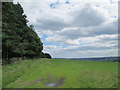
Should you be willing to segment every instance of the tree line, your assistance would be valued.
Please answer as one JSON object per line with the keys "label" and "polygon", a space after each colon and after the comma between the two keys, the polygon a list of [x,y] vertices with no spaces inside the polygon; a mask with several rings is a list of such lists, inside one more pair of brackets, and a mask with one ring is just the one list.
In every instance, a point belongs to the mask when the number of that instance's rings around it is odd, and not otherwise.
{"label": "tree line", "polygon": [[46,57],[50,58],[52,57],[48,54],[46,54],[42,52],[43,48],[43,43],[42,43],[40,38],[38,36],[33,27],[33,25],[28,26],[27,24],[28,22],[27,17],[24,13],[24,11],[20,4],[19,3],[15,4],[12,2],[3,2],[2,5],[2,56],[3,62],[8,63],[10,63],[11,58],[16,57],[35,58],[33,57],[48,58]]}

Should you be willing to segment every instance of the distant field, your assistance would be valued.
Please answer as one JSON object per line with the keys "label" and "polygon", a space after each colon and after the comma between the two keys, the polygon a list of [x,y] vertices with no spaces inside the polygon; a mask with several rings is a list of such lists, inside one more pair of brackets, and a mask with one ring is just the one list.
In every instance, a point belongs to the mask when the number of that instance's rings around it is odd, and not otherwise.
{"label": "distant field", "polygon": [[7,65],[3,66],[3,84],[2,82],[3,88],[114,88],[118,87],[118,62],[112,62],[94,61],[90,61],[74,60],[56,59],[36,59],[32,60],[26,60],[19,62],[15,64]]}

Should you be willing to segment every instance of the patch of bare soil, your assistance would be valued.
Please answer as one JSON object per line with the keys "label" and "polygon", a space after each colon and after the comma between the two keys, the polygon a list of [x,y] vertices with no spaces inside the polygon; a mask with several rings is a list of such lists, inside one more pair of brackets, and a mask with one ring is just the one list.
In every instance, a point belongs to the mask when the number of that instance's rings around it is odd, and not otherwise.
{"label": "patch of bare soil", "polygon": [[53,82],[49,81],[50,82],[46,82],[46,86],[51,87],[56,87],[60,86],[64,84],[66,78],[64,77],[61,78]]}
{"label": "patch of bare soil", "polygon": [[[61,79],[55,80],[56,79],[52,76],[48,76],[48,78],[46,79],[41,79],[41,78],[36,80],[28,81],[24,83],[22,83],[21,87],[20,85],[21,88],[32,85],[37,84],[41,82],[41,83],[45,83],[45,86],[48,87],[58,87],[62,85],[64,85],[66,78],[64,77],[59,78]],[[46,80],[47,80],[47,81],[46,82]]]}
{"label": "patch of bare soil", "polygon": [[43,81],[43,79],[36,79],[38,80],[34,80],[24,83],[25,84],[20,87],[24,87],[29,85],[32,85],[34,83],[38,83]]}

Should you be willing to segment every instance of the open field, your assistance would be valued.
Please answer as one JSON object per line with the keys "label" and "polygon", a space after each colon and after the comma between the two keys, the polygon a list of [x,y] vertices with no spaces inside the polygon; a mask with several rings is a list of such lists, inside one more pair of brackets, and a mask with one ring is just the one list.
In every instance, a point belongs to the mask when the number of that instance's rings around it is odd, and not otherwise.
{"label": "open field", "polygon": [[2,89],[2,66],[0,64],[0,90]]}
{"label": "open field", "polygon": [[9,65],[6,65],[2,67],[3,69],[3,84],[2,82],[3,88],[114,88],[118,87],[118,62],[114,62],[92,61],[72,60],[60,59],[35,59],[33,60],[27,60],[21,61],[17,63]]}

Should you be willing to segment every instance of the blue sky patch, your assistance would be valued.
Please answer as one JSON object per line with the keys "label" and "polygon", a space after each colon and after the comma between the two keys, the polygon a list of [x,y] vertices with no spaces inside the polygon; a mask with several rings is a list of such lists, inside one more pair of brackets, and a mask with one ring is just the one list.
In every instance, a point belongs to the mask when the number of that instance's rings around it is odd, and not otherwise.
{"label": "blue sky patch", "polygon": [[56,8],[55,4],[53,3],[51,4],[50,5],[51,8]]}
{"label": "blue sky patch", "polygon": [[69,46],[61,44],[62,43],[45,43],[44,41],[44,45],[50,45],[59,46],[63,48],[65,48],[69,47]]}
{"label": "blue sky patch", "polygon": [[70,2],[68,1],[64,2],[67,4],[70,4]]}
{"label": "blue sky patch", "polygon": [[54,3],[51,3],[49,6],[54,9],[57,8],[58,4],[59,6],[59,0],[58,0]]}

